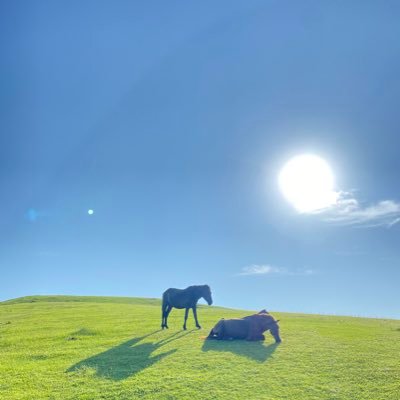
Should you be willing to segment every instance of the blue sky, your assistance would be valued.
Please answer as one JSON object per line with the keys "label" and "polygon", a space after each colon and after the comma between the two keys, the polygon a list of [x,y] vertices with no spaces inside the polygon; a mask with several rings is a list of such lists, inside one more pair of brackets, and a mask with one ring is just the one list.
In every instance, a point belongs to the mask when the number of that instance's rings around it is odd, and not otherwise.
{"label": "blue sky", "polygon": [[[232,307],[400,318],[398,287],[400,276],[400,187],[398,183],[400,137],[399,133],[400,5],[397,1],[333,1],[174,2],[90,1],[13,1],[0,4],[1,58],[0,133],[0,183],[2,212],[0,226],[0,299],[36,294],[120,295],[159,297],[165,288],[207,283],[212,287],[215,303]],[[283,197],[278,185],[278,172],[292,155],[314,153],[325,159],[334,171],[340,202],[330,210],[301,215]]]}

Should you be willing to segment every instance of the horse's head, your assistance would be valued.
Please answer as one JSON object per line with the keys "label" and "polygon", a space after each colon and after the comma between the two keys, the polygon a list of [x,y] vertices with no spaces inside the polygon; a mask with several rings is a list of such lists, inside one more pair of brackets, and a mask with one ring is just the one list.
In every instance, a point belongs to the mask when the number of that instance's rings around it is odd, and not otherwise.
{"label": "horse's head", "polygon": [[263,310],[257,314],[247,317],[252,319],[257,322],[256,323],[261,332],[267,331],[269,330],[272,335],[277,343],[281,343],[281,339],[279,333],[279,326],[278,324],[279,320],[275,320],[272,315],[270,315],[267,311]]}
{"label": "horse's head", "polygon": [[202,286],[201,287],[201,295],[208,304],[208,305],[212,305],[213,301],[212,299],[211,290],[209,286],[208,285],[204,285]]}
{"label": "horse's head", "polygon": [[276,343],[280,343],[282,341],[279,334],[279,326],[278,324],[279,320],[273,320],[273,322],[271,324],[269,329],[271,333],[274,338]]}

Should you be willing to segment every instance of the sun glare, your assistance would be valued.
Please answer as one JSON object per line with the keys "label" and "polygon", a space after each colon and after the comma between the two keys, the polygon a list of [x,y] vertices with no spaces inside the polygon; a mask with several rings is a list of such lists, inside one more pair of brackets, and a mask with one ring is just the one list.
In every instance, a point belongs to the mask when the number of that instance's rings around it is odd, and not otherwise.
{"label": "sun glare", "polygon": [[282,192],[286,199],[301,213],[308,213],[320,210],[329,207],[336,203],[338,194],[334,189],[334,176],[330,167],[326,161],[317,156],[309,154],[303,154],[293,158],[286,163],[280,172],[279,177],[279,185]]}

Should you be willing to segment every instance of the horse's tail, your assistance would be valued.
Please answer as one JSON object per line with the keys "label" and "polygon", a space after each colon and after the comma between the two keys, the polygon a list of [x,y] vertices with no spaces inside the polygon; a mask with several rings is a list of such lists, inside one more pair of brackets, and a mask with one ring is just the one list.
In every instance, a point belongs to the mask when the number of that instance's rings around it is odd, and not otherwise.
{"label": "horse's tail", "polygon": [[167,306],[166,296],[166,292],[164,292],[162,296],[161,314],[162,321],[161,324],[161,328],[164,329],[165,325],[165,319],[164,321],[165,315],[165,314]]}
{"label": "horse's tail", "polygon": [[214,328],[213,330],[212,328],[209,334],[206,339],[211,340],[216,339],[216,336],[214,332]]}
{"label": "horse's tail", "polygon": [[162,311],[162,315],[163,317],[163,313],[166,305],[166,292],[164,292],[162,296],[162,306],[161,304]]}
{"label": "horse's tail", "polygon": [[220,340],[224,339],[225,333],[225,321],[226,320],[222,319],[214,326],[210,332],[208,339],[215,339]]}
{"label": "horse's tail", "polygon": [[162,296],[162,316],[164,316],[164,313],[167,307],[169,302],[168,301],[168,290],[164,292]]}

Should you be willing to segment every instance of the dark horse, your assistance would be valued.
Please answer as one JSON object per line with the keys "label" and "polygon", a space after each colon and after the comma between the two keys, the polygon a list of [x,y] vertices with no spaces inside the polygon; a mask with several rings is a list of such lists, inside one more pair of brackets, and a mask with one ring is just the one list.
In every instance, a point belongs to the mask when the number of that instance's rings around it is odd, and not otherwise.
{"label": "dark horse", "polygon": [[275,320],[273,316],[269,314],[266,310],[263,310],[258,313],[243,318],[227,319],[221,319],[214,327],[209,334],[208,339],[226,340],[243,339],[250,341],[265,340],[264,332],[269,331],[274,338],[277,344],[281,342],[278,324],[279,320]]}
{"label": "dark horse", "polygon": [[210,306],[212,303],[212,299],[210,287],[207,285],[200,285],[198,286],[190,286],[185,289],[168,288],[163,294],[162,299],[162,320],[161,329],[168,328],[167,322],[168,316],[173,307],[180,309],[185,308],[185,315],[183,329],[186,330],[186,325],[189,309],[192,309],[196,324],[196,327],[200,329],[201,327],[198,322],[196,309],[198,300],[203,297]]}

